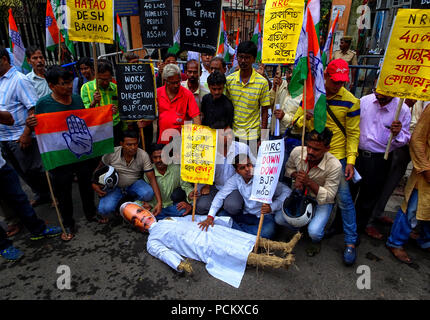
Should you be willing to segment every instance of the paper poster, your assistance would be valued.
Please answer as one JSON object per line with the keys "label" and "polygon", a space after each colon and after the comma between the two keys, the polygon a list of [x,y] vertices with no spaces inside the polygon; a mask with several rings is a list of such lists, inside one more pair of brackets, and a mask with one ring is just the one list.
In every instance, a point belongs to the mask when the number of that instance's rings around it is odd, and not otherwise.
{"label": "paper poster", "polygon": [[251,195],[250,199],[253,200],[265,203],[272,203],[272,198],[276,189],[283,163],[284,155],[284,142],[283,138],[278,140],[270,140],[262,141],[258,153],[257,161],[254,170],[254,174]]}
{"label": "paper poster", "polygon": [[183,125],[182,134],[181,163],[181,179],[188,182],[193,183],[207,184],[212,185],[214,181],[216,155],[217,141],[217,131],[206,126],[190,124]]}
{"label": "paper poster", "polygon": [[430,9],[399,9],[392,28],[390,40],[384,57],[384,61],[378,82],[376,91],[382,94],[395,97],[415,99],[418,100],[430,100]]}
{"label": "paper poster", "polygon": [[262,63],[294,63],[296,52],[296,50],[303,20],[304,4],[303,0],[280,1],[278,0],[268,0],[265,7],[263,35],[262,56]]}
{"label": "paper poster", "polygon": [[114,1],[104,0],[67,0],[67,15],[69,39],[73,41],[90,42],[95,42],[112,44],[114,39],[114,14],[113,10],[114,6]]}
{"label": "paper poster", "polygon": [[156,88],[153,67],[149,62],[145,64],[118,64],[116,70],[116,75],[118,95],[118,108],[121,120],[154,120],[156,117]]}
{"label": "paper poster", "polygon": [[142,40],[143,46],[151,48],[163,48],[173,46],[173,33],[172,29],[173,25],[173,6],[171,0],[147,0],[145,1],[140,1],[140,21]]}

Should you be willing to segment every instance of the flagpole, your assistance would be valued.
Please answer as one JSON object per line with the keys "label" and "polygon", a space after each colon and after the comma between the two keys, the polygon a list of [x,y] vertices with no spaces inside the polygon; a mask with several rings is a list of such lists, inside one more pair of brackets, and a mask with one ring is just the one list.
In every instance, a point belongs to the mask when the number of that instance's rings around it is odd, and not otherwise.
{"label": "flagpole", "polygon": [[301,167],[303,171],[304,169],[304,151],[306,126],[307,107],[306,102],[306,79],[305,81],[303,91],[303,100],[302,98],[303,104],[303,108],[304,112],[303,119],[302,138],[301,159]]}
{"label": "flagpole", "polygon": [[[92,44],[92,51],[94,63],[95,79],[96,87],[96,91],[100,90],[99,89],[98,80],[98,63],[97,54],[96,45],[93,41]],[[97,103],[96,106],[98,105]]]}
{"label": "flagpole", "polygon": [[68,234],[67,233],[62,222],[62,220],[58,207],[57,202],[55,198],[52,186],[48,172],[49,171],[45,171],[46,176],[48,183],[49,188],[51,195],[51,197],[55,207],[57,216],[60,224],[60,226],[64,234]]}

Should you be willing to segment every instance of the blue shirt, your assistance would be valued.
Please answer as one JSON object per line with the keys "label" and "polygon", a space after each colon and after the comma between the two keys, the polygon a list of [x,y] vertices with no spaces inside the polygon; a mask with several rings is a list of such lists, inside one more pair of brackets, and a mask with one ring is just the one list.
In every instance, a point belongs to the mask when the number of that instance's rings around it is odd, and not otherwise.
{"label": "blue shirt", "polygon": [[17,71],[16,67],[11,67],[7,73],[0,77],[0,110],[10,112],[15,121],[12,126],[8,126],[0,124],[0,141],[17,141],[22,134],[25,128],[25,122],[28,116],[28,110],[35,106],[38,100],[38,97],[35,89],[30,80],[23,74]]}

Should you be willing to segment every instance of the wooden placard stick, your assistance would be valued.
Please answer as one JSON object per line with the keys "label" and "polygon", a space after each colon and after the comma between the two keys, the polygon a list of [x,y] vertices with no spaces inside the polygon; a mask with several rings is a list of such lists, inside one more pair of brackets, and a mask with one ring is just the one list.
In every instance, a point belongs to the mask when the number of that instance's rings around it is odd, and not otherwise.
{"label": "wooden placard stick", "polygon": [[141,139],[142,145],[142,149],[145,150],[145,147],[144,134],[143,128],[140,128]]}
{"label": "wooden placard stick", "polygon": [[[98,63],[96,45],[93,41],[92,43],[92,51],[94,63],[95,79],[96,87],[96,91],[100,90],[99,89],[98,80]],[[97,103],[96,106],[98,105]]]}
{"label": "wooden placard stick", "polygon": [[304,143],[306,131],[306,119],[307,115],[306,94],[306,81],[304,84],[304,90],[302,102],[303,102],[303,109],[304,113],[303,118],[302,139],[301,157],[301,167],[303,171],[305,166],[304,163],[304,149],[305,141]]}
{"label": "wooden placard stick", "polygon": [[[393,133],[391,132],[390,131],[390,135],[388,143],[385,151],[384,158],[386,161],[388,158],[388,156],[392,141],[393,137]],[[396,112],[395,117],[395,121],[398,121],[400,112],[404,101],[404,98],[401,98],[399,101]]]}
{"label": "wooden placard stick", "polygon": [[193,202],[192,217],[192,221],[194,221],[195,215],[196,205],[197,199],[196,195],[197,191],[197,183],[195,183],[194,186],[194,198]]}
{"label": "wooden placard stick", "polygon": [[264,219],[264,214],[261,212],[259,223],[258,229],[257,233],[256,242],[254,246],[254,253],[257,253],[258,249],[258,247],[261,231]]}
{"label": "wooden placard stick", "polygon": [[48,183],[49,188],[51,195],[51,197],[55,207],[59,223],[60,223],[60,226],[64,234],[68,234],[67,233],[65,230],[60,213],[58,207],[56,199],[54,195],[52,186],[48,172],[49,171],[45,171],[46,176]]}

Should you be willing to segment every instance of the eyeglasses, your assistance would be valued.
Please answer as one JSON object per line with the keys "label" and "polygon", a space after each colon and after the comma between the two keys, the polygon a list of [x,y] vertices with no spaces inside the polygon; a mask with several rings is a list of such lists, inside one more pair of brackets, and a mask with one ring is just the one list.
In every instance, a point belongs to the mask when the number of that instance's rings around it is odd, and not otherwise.
{"label": "eyeglasses", "polygon": [[252,55],[248,54],[239,54],[237,58],[239,59],[237,60],[243,60],[250,61],[253,57]]}
{"label": "eyeglasses", "polygon": [[170,81],[166,80],[166,83],[174,85],[177,85],[181,83],[181,80],[175,81]]}

